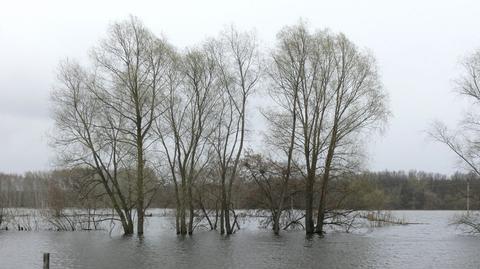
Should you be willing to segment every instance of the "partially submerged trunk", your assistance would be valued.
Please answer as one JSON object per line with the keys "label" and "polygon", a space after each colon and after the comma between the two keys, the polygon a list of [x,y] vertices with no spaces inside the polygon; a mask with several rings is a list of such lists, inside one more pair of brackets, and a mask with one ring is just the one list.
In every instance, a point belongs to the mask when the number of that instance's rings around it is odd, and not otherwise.
{"label": "partially submerged trunk", "polygon": [[306,181],[305,188],[306,186],[305,193],[305,231],[307,235],[312,234],[314,233],[314,229],[313,212],[313,206],[314,186],[314,182],[315,174],[310,172],[307,176]]}
{"label": "partially submerged trunk", "polygon": [[[144,160],[143,143],[141,127],[140,126],[138,133],[139,137],[137,139],[137,233],[140,237],[144,232],[144,217],[145,213],[144,192]],[[140,124],[143,121],[139,120]]]}

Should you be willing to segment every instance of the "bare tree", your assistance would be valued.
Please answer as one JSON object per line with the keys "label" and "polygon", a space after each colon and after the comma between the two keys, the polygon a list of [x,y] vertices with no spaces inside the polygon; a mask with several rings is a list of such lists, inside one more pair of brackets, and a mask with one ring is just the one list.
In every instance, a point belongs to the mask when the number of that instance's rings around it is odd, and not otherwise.
{"label": "bare tree", "polygon": [[[90,89],[90,78],[78,64],[67,62],[61,65],[58,76],[60,85],[52,95],[56,133],[53,143],[57,150],[62,164],[71,167],[85,167],[96,172],[96,178],[85,183],[84,187],[87,193],[94,189],[101,183],[105,195],[109,197],[113,207],[121,222],[125,234],[133,234],[133,222],[131,208],[127,198],[127,194],[122,191],[118,174],[128,150],[123,148],[117,127],[122,124],[121,119],[113,120],[108,110],[102,109],[101,104]],[[103,124],[108,121],[108,125]]]}
{"label": "bare tree", "polygon": [[[464,59],[462,63],[465,72],[456,82],[457,89],[460,94],[466,96],[474,105],[469,112],[459,124],[457,131],[452,131],[443,123],[439,121],[433,123],[432,127],[429,131],[429,135],[435,140],[446,145],[451,151],[455,153],[467,169],[474,173],[475,175],[480,176],[480,142],[479,138],[480,132],[480,118],[477,106],[480,101],[480,50],[478,50],[470,56]],[[469,195],[467,192],[467,213],[459,216],[455,219],[454,224],[467,229],[468,232],[474,233],[478,233],[480,229],[480,222],[477,214],[470,215],[469,211]],[[467,181],[467,188],[469,186]]]}
{"label": "bare tree", "polygon": [[284,163],[277,162],[269,158],[266,158],[259,154],[247,153],[243,161],[243,176],[255,182],[258,186],[262,194],[260,204],[270,212],[270,220],[274,234],[278,235],[281,228],[281,220],[282,214],[285,209],[285,203],[288,199],[290,197],[288,191],[290,179],[293,175],[299,176],[298,173],[292,173],[292,169],[288,166],[288,162]]}
{"label": "bare tree", "polygon": [[471,110],[460,123],[457,131],[450,131],[444,123],[438,121],[434,123],[429,133],[432,138],[437,141],[444,144],[459,157],[469,170],[473,171],[476,175],[480,176],[480,143],[479,139],[480,129],[480,117],[476,106],[480,101],[480,50],[478,50],[470,56],[464,59],[462,63],[465,72],[456,82],[457,89],[460,94],[469,98],[475,106]]}
{"label": "bare tree", "polygon": [[221,212],[220,222],[221,234],[232,234],[234,229],[230,216],[232,209],[232,189],[237,173],[244,146],[246,131],[246,120],[248,99],[254,91],[261,74],[259,53],[254,33],[240,32],[232,27],[222,33],[219,39],[209,41],[209,51],[216,62],[220,92],[215,131],[211,140],[215,153],[221,187]]}
{"label": "bare tree", "polygon": [[[302,156],[299,165],[304,165],[306,169],[305,177],[305,196],[306,202],[305,227],[307,233],[313,233],[313,192],[319,158],[323,148],[320,133],[323,127],[323,118],[329,100],[326,95],[324,88],[316,88],[320,85],[319,72],[319,61],[317,55],[313,53],[314,40],[304,25],[299,25],[285,28],[277,35],[278,43],[277,48],[272,52],[271,76],[277,87],[272,87],[270,94],[278,106],[278,112],[283,121],[273,122],[275,129],[274,135],[277,141],[281,141],[291,133],[295,133],[295,155]],[[295,118],[298,122],[298,126],[287,124]],[[279,143],[286,145],[287,141]],[[323,70],[329,74],[328,70]],[[269,117],[274,120],[274,117]]]}
{"label": "bare tree", "polygon": [[[388,112],[385,105],[385,96],[376,72],[373,57],[358,51],[354,45],[341,34],[333,34],[328,31],[309,32],[305,24],[301,23],[294,26],[284,28],[278,35],[278,44],[272,55],[271,68],[271,76],[276,84],[272,89],[270,94],[277,104],[277,114],[287,119],[282,122],[291,123],[295,120],[295,125],[276,123],[274,118],[276,141],[282,141],[292,133],[295,137],[295,150],[294,155],[298,160],[295,165],[302,167],[305,182],[305,225],[306,233],[322,232],[327,187],[333,162],[338,155],[336,151],[341,145],[345,146],[349,144],[341,142],[377,122],[385,119]],[[315,227],[313,217],[313,207],[316,179],[321,176],[317,227]],[[284,141],[284,146],[289,143]]]}
{"label": "bare tree", "polygon": [[147,164],[147,152],[152,142],[152,127],[155,120],[158,116],[156,108],[161,100],[164,83],[164,74],[166,70],[166,58],[171,48],[166,42],[157,38],[135,17],[131,17],[129,20],[114,24],[111,28],[108,36],[98,47],[94,49],[92,55],[95,61],[97,79],[94,93],[103,106],[113,111],[123,120],[123,124],[118,129],[123,136],[123,142],[133,146],[136,166],[136,193],[137,233],[142,236],[144,230],[144,220],[147,197],[145,187],[145,168]]}
{"label": "bare tree", "polygon": [[[135,17],[129,17],[131,19],[111,25],[108,36],[92,52],[93,68],[87,71],[75,64],[66,64],[60,71],[60,81],[63,86],[54,95],[55,114],[58,130],[57,143],[70,148],[68,161],[81,160],[96,169],[107,192],[114,203],[123,203],[117,207],[122,210],[125,218],[125,233],[132,233],[133,227],[130,222],[131,214],[126,195],[122,191],[118,177],[119,169],[135,172],[135,185],[134,190],[137,218],[137,234],[142,235],[144,231],[144,217],[145,209],[148,205],[148,196],[155,190],[145,187],[149,183],[154,186],[146,177],[147,154],[153,139],[151,134],[154,121],[158,116],[156,107],[160,102],[164,85],[165,59],[170,49],[166,42],[157,38]],[[116,190],[112,190],[108,184],[112,184]],[[68,145],[69,140],[76,143]],[[131,173],[123,173],[129,177]]]}
{"label": "bare tree", "polygon": [[386,97],[378,76],[374,59],[371,55],[360,52],[353,43],[346,38],[343,34],[335,35],[326,34],[327,42],[333,45],[332,59],[334,76],[328,81],[327,90],[332,91],[332,112],[328,113],[327,138],[328,145],[324,159],[321,187],[321,191],[317,215],[317,224],[315,232],[322,234],[325,215],[328,185],[333,169],[336,156],[339,162],[352,161],[347,158],[351,153],[354,158],[356,143],[351,139],[358,139],[358,134],[369,128],[381,126],[386,120],[389,113],[386,107]]}
{"label": "bare tree", "polygon": [[213,129],[212,119],[215,117],[214,112],[218,93],[215,74],[216,66],[213,60],[203,48],[189,50],[183,57],[172,56],[171,68],[167,76],[168,84],[168,100],[163,108],[165,113],[157,122],[157,131],[162,149],[166,156],[175,188],[177,207],[177,216],[176,220],[177,234],[187,234],[187,209],[189,214],[188,229],[189,234],[193,234],[194,206],[193,191],[195,182],[199,174],[208,163],[210,154],[208,141]]}

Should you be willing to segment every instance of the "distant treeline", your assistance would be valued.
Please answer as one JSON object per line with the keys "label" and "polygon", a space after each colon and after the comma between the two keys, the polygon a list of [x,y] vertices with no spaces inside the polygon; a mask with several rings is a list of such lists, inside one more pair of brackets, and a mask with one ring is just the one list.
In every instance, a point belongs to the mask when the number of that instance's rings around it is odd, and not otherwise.
{"label": "distant treeline", "polygon": [[[332,195],[328,203],[330,208],[359,209],[422,210],[466,210],[467,190],[467,182],[469,182],[470,209],[475,210],[480,209],[480,180],[473,175],[457,173],[450,176],[440,174],[415,171],[384,171],[380,172],[364,172],[339,178],[333,181],[330,187]],[[79,207],[110,207],[108,199],[103,198],[95,199],[82,197],[75,179],[71,171],[53,171],[51,172],[28,172],[23,175],[7,174],[0,174],[0,207],[52,208]],[[264,199],[257,184],[245,178],[240,177],[236,184],[233,200],[236,208],[253,209],[260,209],[266,207],[263,203]],[[153,198],[149,207],[168,208],[175,208],[175,195],[173,185],[166,183],[159,187]],[[305,199],[303,181],[299,179],[294,179],[289,184],[290,201],[284,207],[303,208]],[[197,190],[203,206],[210,207],[208,197],[215,194],[218,187],[214,184],[204,184],[201,190]]]}
{"label": "distant treeline", "polygon": [[406,172],[400,171],[385,171],[383,172],[368,172],[357,175],[354,179],[350,181],[351,189],[356,191],[350,195],[346,204],[348,208],[369,209],[390,209],[394,210],[398,209],[413,210],[435,210],[439,209],[450,210],[462,210],[466,209],[467,192],[467,182],[469,182],[470,188],[469,194],[470,200],[470,209],[480,209],[480,180],[472,174],[466,174],[456,173],[450,176],[440,174],[415,171]]}

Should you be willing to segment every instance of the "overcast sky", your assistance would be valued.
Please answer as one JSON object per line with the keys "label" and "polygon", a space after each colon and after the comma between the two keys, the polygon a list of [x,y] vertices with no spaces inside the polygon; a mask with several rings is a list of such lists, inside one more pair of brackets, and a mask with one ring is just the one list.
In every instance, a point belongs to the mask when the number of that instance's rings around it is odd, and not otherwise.
{"label": "overcast sky", "polygon": [[49,93],[55,81],[55,71],[59,61],[67,57],[85,61],[89,49],[99,41],[113,21],[126,19],[130,13],[140,18],[155,34],[167,37],[170,42],[180,48],[198,43],[206,37],[215,35],[227,25],[232,23],[242,30],[256,29],[259,37],[265,47],[272,46],[275,40],[275,35],[283,26],[296,23],[301,18],[308,21],[312,28],[329,28],[336,32],[343,32],[360,47],[369,49],[376,56],[384,84],[390,96],[390,107],[393,114],[385,134],[376,137],[368,147],[369,157],[366,168],[373,170],[407,170],[414,169],[432,172],[451,173],[460,168],[454,156],[443,146],[430,141],[424,132],[433,120],[440,119],[453,126],[466,110],[465,101],[455,93],[452,81],[460,73],[459,60],[480,46],[479,15],[480,1],[417,1],[357,1],[283,1],[279,0],[233,1],[180,1],[137,1],[99,0],[75,1],[16,1],[1,0],[0,11],[0,172],[20,172],[49,169],[53,159],[53,152],[48,146],[47,132],[53,127],[49,114]]}

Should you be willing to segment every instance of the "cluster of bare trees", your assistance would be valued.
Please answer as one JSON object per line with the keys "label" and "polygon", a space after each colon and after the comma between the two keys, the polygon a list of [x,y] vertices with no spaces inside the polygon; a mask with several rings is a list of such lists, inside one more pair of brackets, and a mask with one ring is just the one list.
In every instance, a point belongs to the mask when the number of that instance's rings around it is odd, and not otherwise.
{"label": "cluster of bare trees", "polygon": [[[359,49],[343,35],[324,31],[311,32],[303,23],[283,29],[278,35],[276,47],[268,52],[261,52],[254,34],[230,28],[194,47],[180,51],[148,30],[138,19],[132,17],[128,20],[111,25],[107,38],[91,51],[89,67],[72,61],[63,61],[58,72],[58,84],[52,95],[53,111],[56,127],[53,141],[64,166],[85,168],[81,188],[86,197],[107,197],[122,225],[125,234],[133,234],[135,217],[138,235],[144,234],[145,211],[158,188],[165,182],[173,183],[176,199],[176,231],[180,234],[193,234],[195,219],[202,212],[213,230],[219,226],[221,234],[234,233],[236,219],[233,197],[235,182],[239,176],[246,176],[258,184],[268,200],[275,233],[279,232],[279,222],[289,195],[288,186],[291,178],[301,178],[305,184],[305,226],[307,234],[323,233],[329,182],[337,176],[358,166],[363,134],[382,125],[387,118],[386,95],[379,80],[374,59],[371,55]],[[272,98],[263,114],[269,125],[266,138],[269,154],[245,153],[248,132],[247,117],[249,100],[261,89]],[[205,205],[206,191],[213,192],[214,201]],[[215,221],[211,220],[207,209],[215,209]]]}

